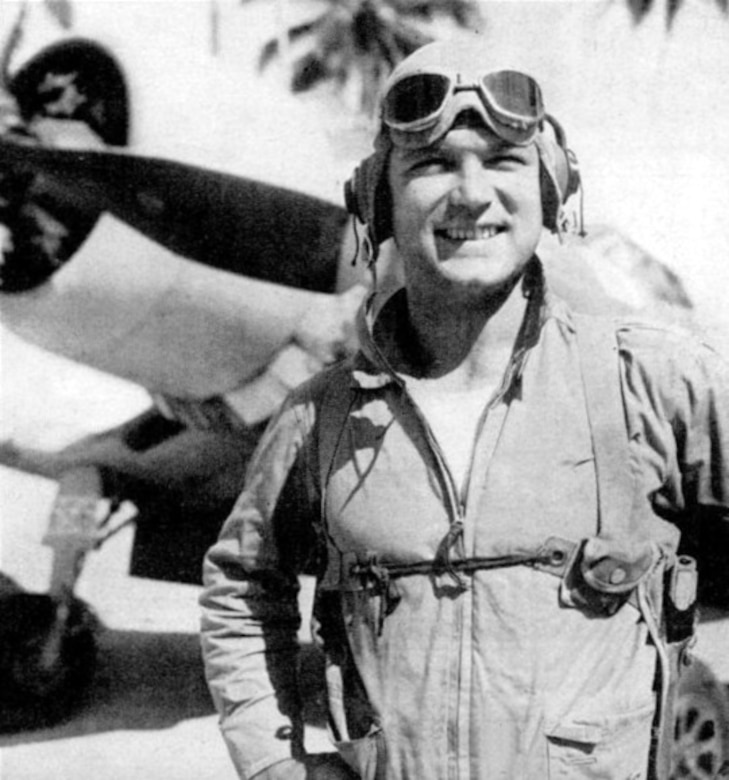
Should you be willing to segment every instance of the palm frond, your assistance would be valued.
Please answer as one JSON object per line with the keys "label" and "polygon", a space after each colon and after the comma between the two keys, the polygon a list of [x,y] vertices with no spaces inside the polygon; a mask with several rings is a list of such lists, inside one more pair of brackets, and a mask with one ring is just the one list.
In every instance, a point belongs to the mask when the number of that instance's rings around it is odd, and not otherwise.
{"label": "palm frond", "polygon": [[44,0],[45,7],[57,22],[63,29],[70,29],[73,24],[73,8],[70,0]]}
{"label": "palm frond", "polygon": [[311,89],[331,77],[331,74],[325,62],[315,52],[310,52],[296,61],[291,79],[291,92],[298,93],[306,91]]}
{"label": "palm frond", "polygon": [[653,6],[653,0],[627,0],[628,7],[635,23],[641,22],[649,12]]}
{"label": "palm frond", "polygon": [[475,25],[482,19],[478,4],[472,0],[391,0],[389,3],[400,17],[412,17],[427,21],[431,21],[439,17],[448,17],[452,19],[461,27],[470,27]]}
{"label": "palm frond", "polygon": [[[633,18],[634,24],[640,24],[655,6],[654,0],[626,0],[629,9]],[[665,0],[665,13],[667,30],[671,29],[679,12],[685,4],[685,0]],[[729,0],[715,0],[717,6],[725,15],[729,15]]]}
{"label": "palm frond", "polygon": [[677,14],[684,0],[666,0],[666,20],[667,28],[671,30]]}
{"label": "palm frond", "polygon": [[0,54],[0,86],[4,91],[9,92],[10,74],[11,61],[22,40],[24,33],[24,25],[27,12],[27,4],[22,4],[15,20],[2,47],[2,51]]}
{"label": "palm frond", "polygon": [[466,28],[473,28],[482,23],[483,19],[479,6],[466,0],[462,0],[456,3],[449,13],[459,26]]}
{"label": "palm frond", "polygon": [[[326,20],[326,12],[313,20],[289,28],[287,32],[288,41],[292,43],[308,35],[316,33]],[[265,43],[258,58],[258,66],[259,70],[264,70],[280,53],[280,42],[278,38],[273,38]]]}
{"label": "palm frond", "polygon": [[378,41],[380,54],[383,61],[390,70],[394,68],[403,55],[403,49],[395,31],[389,28],[384,28],[382,31]]}
{"label": "palm frond", "polygon": [[396,23],[393,27],[393,32],[398,49],[401,54],[400,59],[403,59],[419,48],[433,40],[433,38],[418,28],[402,23]]}

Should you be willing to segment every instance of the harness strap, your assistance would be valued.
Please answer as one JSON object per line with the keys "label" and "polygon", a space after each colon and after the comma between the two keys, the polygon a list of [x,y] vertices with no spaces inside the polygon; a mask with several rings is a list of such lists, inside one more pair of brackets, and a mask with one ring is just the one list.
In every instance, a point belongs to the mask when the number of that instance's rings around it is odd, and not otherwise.
{"label": "harness strap", "polygon": [[320,509],[322,516],[323,527],[326,527],[324,515],[327,503],[326,498],[328,485],[334,465],[335,456],[339,441],[344,433],[354,399],[354,394],[350,385],[350,378],[347,372],[337,370],[332,376],[327,388],[320,408],[318,412],[318,447],[319,483],[321,492]]}
{"label": "harness strap", "polygon": [[634,483],[629,464],[629,444],[620,377],[619,354],[615,323],[612,318],[572,314],[577,331],[580,366],[595,460],[598,508],[598,534],[606,539],[630,538],[633,524],[632,512]]}
{"label": "harness strap", "polygon": [[[439,558],[429,560],[400,563],[382,561],[375,555],[364,558],[353,553],[342,555],[340,574],[337,581],[342,588],[348,591],[360,591],[370,588],[396,597],[396,591],[390,586],[400,578],[417,575],[450,575],[458,587],[467,587],[459,575],[523,565],[564,580],[569,572],[574,572],[575,562],[583,548],[583,543],[577,543],[558,537],[551,537],[535,551],[499,556],[491,556],[450,559],[446,562]],[[634,589],[617,595],[595,593],[594,598],[600,601],[603,611],[612,613],[621,604],[627,602],[640,611],[638,592]]]}
{"label": "harness strap", "polygon": [[540,570],[549,572],[559,577],[563,576],[578,544],[555,537],[551,537],[535,552],[497,556],[450,559],[447,565],[439,559],[402,563],[380,562],[374,555],[365,561],[353,561],[344,577],[372,577],[376,579],[384,575],[389,580],[419,574],[441,574],[451,570],[462,573],[470,574],[479,571],[522,565],[532,566]]}

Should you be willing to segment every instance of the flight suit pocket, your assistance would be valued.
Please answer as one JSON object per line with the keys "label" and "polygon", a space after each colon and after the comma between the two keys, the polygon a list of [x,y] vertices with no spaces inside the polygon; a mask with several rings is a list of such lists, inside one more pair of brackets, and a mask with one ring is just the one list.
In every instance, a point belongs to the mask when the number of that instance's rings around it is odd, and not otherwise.
{"label": "flight suit pocket", "polygon": [[550,728],[547,733],[549,780],[644,780],[648,777],[649,753],[654,706],[652,702],[642,707],[624,713],[587,716],[574,715],[565,718],[558,724]]}
{"label": "flight suit pocket", "polygon": [[345,762],[358,773],[362,780],[385,780],[386,774],[386,766],[383,734],[380,727],[375,726],[367,735],[361,738],[347,741],[332,741],[335,747]]}

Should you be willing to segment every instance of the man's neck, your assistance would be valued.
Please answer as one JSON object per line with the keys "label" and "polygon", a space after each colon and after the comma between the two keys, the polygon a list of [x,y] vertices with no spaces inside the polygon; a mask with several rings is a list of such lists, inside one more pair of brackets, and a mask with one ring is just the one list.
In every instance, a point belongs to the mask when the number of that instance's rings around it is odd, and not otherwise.
{"label": "man's neck", "polygon": [[500,382],[512,353],[526,312],[527,302],[520,280],[509,290],[500,295],[482,299],[462,300],[453,305],[444,305],[442,300],[432,302],[408,291],[408,332],[400,333],[398,362],[406,374],[436,382],[446,390],[467,390],[482,386],[493,386]]}

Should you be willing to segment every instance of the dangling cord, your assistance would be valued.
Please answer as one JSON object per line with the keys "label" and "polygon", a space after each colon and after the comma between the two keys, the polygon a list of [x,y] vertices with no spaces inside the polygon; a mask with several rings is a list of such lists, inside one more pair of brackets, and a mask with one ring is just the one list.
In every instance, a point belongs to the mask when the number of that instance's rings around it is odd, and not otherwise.
{"label": "dangling cord", "polygon": [[579,228],[578,235],[583,238],[587,235],[585,228],[584,213],[584,188],[580,183],[579,190]]}
{"label": "dangling cord", "polygon": [[353,256],[351,262],[351,266],[355,267],[360,252],[361,246],[361,241],[359,233],[358,224],[356,219],[352,219],[352,227],[355,239],[355,248]]}
{"label": "dangling cord", "polygon": [[367,229],[364,238],[362,242],[366,265],[372,276],[372,290],[375,291],[378,289],[377,268],[376,262],[378,253],[377,248],[371,237],[369,229]]}
{"label": "dangling cord", "polygon": [[463,522],[460,520],[455,520],[450,526],[448,531],[439,545],[436,555],[435,564],[436,572],[446,574],[450,576],[455,586],[462,590],[466,588],[465,580],[459,573],[453,565],[452,552],[463,536],[464,530]]}
{"label": "dangling cord", "polygon": [[370,272],[372,279],[372,287],[370,293],[370,297],[378,288],[378,281],[376,267],[376,262],[378,254],[377,246],[372,239],[369,229],[365,228],[364,235],[360,237],[360,233],[356,218],[352,223],[355,240],[355,248],[351,263],[353,268],[356,264],[361,252],[366,266]]}
{"label": "dangling cord", "polygon": [[560,206],[556,221],[556,233],[558,241],[560,245],[564,243],[564,236],[568,229],[569,218],[568,218],[563,206]]}
{"label": "dangling cord", "polygon": [[356,264],[361,252],[363,253],[365,263],[372,276],[373,284],[372,290],[377,290],[377,284],[376,261],[378,254],[377,248],[371,237],[369,229],[365,228],[364,236],[360,236],[360,234],[357,220],[355,219],[352,223],[355,240],[355,247],[353,256],[351,262],[353,268]]}

